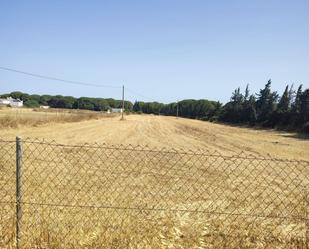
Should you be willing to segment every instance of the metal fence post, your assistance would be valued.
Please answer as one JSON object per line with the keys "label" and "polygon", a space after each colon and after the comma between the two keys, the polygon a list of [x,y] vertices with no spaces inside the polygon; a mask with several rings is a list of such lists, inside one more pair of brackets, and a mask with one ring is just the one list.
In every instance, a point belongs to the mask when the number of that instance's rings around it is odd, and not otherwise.
{"label": "metal fence post", "polygon": [[309,193],[307,189],[305,187],[304,192],[304,215],[305,221],[304,219],[305,225],[305,249],[309,249],[309,215],[308,211],[309,205]]}
{"label": "metal fence post", "polygon": [[21,229],[22,209],[22,140],[20,137],[16,137],[16,248],[18,249],[22,248],[20,247],[21,241]]}

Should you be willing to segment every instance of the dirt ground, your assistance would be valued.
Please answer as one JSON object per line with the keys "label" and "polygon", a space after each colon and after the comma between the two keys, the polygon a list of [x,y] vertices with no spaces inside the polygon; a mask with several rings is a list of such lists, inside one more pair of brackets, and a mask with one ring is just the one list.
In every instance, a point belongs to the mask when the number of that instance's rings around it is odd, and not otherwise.
{"label": "dirt ground", "polygon": [[174,117],[147,115],[127,115],[124,121],[120,121],[120,117],[107,118],[71,123],[55,123],[43,125],[36,127],[22,126],[18,128],[8,128],[0,130],[0,138],[14,139],[16,135],[23,136],[21,137],[42,138],[49,140],[55,140],[60,143],[71,144],[91,143],[96,142],[101,143],[118,144],[147,145],[151,147],[162,148],[162,147],[173,148],[181,148],[194,150],[198,149],[214,151],[218,151],[223,154],[238,153],[245,151],[253,154],[266,155],[282,158],[309,160],[309,139],[304,138],[293,133],[281,132],[266,130],[234,127],[226,125]]}

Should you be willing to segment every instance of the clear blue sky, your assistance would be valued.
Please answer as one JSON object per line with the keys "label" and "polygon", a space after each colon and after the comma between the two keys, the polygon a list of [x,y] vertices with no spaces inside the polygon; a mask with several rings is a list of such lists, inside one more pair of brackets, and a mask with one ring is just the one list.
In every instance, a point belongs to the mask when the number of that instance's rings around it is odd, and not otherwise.
{"label": "clear blue sky", "polygon": [[[117,85],[124,84],[137,92],[156,100],[166,102],[189,98],[205,98],[225,102],[229,100],[232,91],[240,85],[243,89],[248,82],[253,92],[259,91],[270,77],[273,82],[273,89],[282,92],[287,83],[303,84],[309,88],[309,1],[260,0],[226,1],[189,0],[117,1],[38,1],[27,0],[16,1],[2,0],[0,4],[0,65],[34,73],[43,74],[66,79],[100,84]],[[33,78],[0,70],[0,93],[18,90],[31,93],[121,98],[121,93],[118,89],[82,87]],[[149,100],[130,93],[126,97],[131,100]]]}

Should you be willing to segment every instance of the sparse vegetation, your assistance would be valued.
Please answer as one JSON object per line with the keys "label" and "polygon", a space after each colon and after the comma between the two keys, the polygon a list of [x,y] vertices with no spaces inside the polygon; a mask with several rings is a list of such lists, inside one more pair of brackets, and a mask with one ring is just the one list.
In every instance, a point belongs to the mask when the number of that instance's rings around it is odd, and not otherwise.
{"label": "sparse vegetation", "polygon": [[50,123],[59,123],[78,122],[86,120],[97,119],[104,117],[111,117],[115,114],[108,114],[96,112],[86,111],[76,111],[74,112],[62,109],[58,110],[50,109],[45,110],[43,109],[16,109],[7,108],[0,110],[0,128],[17,128],[23,126],[37,126]]}

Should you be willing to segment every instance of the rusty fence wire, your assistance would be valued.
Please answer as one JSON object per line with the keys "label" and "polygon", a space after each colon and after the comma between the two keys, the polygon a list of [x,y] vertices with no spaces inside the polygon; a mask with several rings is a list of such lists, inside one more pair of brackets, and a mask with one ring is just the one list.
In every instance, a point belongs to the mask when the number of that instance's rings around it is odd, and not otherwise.
{"label": "rusty fence wire", "polygon": [[102,144],[65,145],[52,141],[26,139],[21,141],[21,155],[17,155],[16,141],[0,140],[0,248],[199,248],[309,248],[309,196],[309,161],[286,160],[243,153],[227,156],[216,152],[202,151],[190,151],[119,145],[115,146]]}

